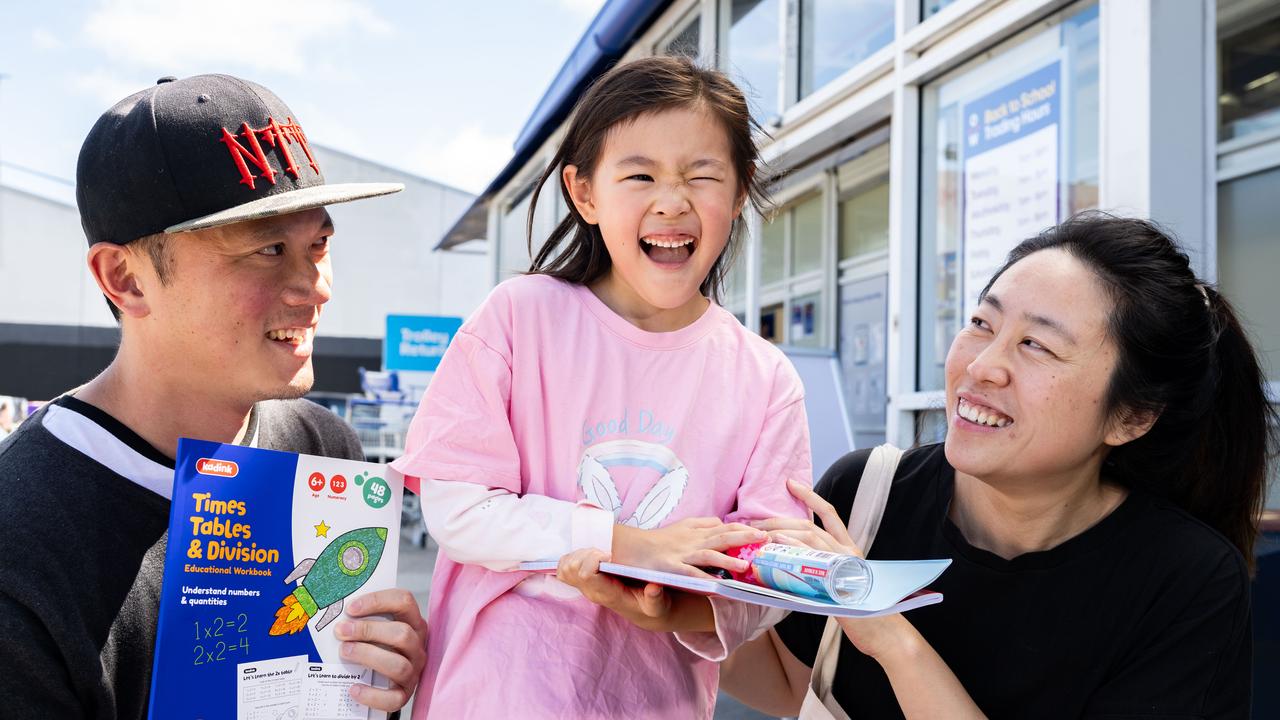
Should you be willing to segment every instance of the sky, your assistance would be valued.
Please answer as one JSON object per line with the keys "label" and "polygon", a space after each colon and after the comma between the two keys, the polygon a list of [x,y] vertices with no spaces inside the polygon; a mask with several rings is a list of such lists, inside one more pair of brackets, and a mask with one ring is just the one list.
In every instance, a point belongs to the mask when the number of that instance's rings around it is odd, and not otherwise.
{"label": "sky", "polygon": [[209,72],[229,73],[263,84],[280,96],[299,118],[309,140],[478,194],[511,157],[513,140],[604,0],[273,0],[265,3],[235,0],[0,0],[0,156],[9,182],[16,174],[13,165],[73,181],[79,146],[93,123],[111,104],[167,75],[182,77]]}

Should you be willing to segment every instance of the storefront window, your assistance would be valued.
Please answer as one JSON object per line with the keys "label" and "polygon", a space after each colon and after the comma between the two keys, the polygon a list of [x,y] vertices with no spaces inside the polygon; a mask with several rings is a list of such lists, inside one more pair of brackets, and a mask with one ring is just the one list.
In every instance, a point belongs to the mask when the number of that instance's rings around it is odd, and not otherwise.
{"label": "storefront window", "polygon": [[819,192],[799,199],[780,211],[762,228],[760,277],[761,283],[761,299],[760,334],[774,342],[816,347],[827,347],[826,315],[827,309],[824,305],[823,280],[824,250],[827,234],[824,212],[823,194]]}
{"label": "storefront window", "polygon": [[1219,139],[1226,140],[1269,129],[1280,128],[1280,5],[1269,3],[1270,18],[1255,18],[1248,28],[1222,38],[1220,44],[1219,77],[1220,87],[1219,104],[1220,124]]}
{"label": "storefront window", "polygon": [[858,2],[832,2],[821,0],[801,0],[799,58],[800,83],[799,90],[801,99],[809,95],[888,44],[893,40],[895,4],[894,0],[862,0]]}
{"label": "storefront window", "polygon": [[779,25],[780,19],[779,0],[732,0],[731,15],[727,54],[729,73],[746,89],[753,116],[760,122],[765,123],[779,114],[778,92],[782,56]]}
{"label": "storefront window", "polygon": [[921,169],[921,239],[919,277],[919,354],[917,390],[938,390],[944,386],[943,365],[951,339],[975,308],[978,294],[1015,244],[1083,209],[1096,207],[1098,199],[1098,10],[1096,4],[1065,13],[1054,28],[1021,36],[924,88]]}
{"label": "storefront window", "polygon": [[842,198],[839,205],[839,258],[843,260],[888,249],[889,232],[889,183],[886,177],[879,181],[846,194]]}
{"label": "storefront window", "polygon": [[1219,285],[1240,313],[1262,362],[1265,375],[1271,383],[1280,383],[1280,288],[1276,282],[1276,272],[1280,267],[1280,244],[1275,231],[1280,227],[1280,167],[1268,171],[1220,183],[1218,194],[1218,265]]}
{"label": "storefront window", "polygon": [[770,221],[763,223],[762,228],[760,281],[765,286],[782,281],[786,276],[785,260],[786,256],[786,231],[787,213],[780,213]]}
{"label": "storefront window", "polygon": [[790,211],[792,226],[792,253],[791,274],[799,274],[818,270],[822,268],[823,253],[823,204],[821,195],[817,195],[797,205]]}

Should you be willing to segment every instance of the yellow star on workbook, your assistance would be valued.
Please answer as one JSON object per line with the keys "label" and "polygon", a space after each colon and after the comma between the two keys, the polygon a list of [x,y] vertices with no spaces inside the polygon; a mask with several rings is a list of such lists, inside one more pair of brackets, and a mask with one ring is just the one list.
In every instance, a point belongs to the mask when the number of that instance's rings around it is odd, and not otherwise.
{"label": "yellow star on workbook", "polygon": [[331,527],[325,524],[323,520],[318,524],[314,526],[316,533],[316,537],[326,537],[327,539],[327,534]]}

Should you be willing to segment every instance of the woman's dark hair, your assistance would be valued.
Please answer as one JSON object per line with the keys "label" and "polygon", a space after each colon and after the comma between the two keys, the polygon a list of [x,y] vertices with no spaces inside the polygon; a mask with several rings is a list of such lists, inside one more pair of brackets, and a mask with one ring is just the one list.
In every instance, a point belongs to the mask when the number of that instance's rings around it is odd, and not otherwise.
{"label": "woman's dark hair", "polygon": [[[559,149],[535,184],[527,219],[527,242],[532,261],[529,273],[550,275],[576,284],[589,284],[605,276],[612,264],[598,227],[587,223],[577,211],[569,191],[560,179],[566,165],[576,165],[579,178],[592,176],[611,128],[641,116],[679,108],[704,109],[721,123],[729,140],[734,170],[740,190],[761,210],[767,203],[762,180],[756,170],[759,155],[754,133],[761,129],[751,117],[744,94],[721,72],[700,67],[682,57],[649,57],[617,66],[598,78],[578,101]],[[556,179],[569,211],[534,255],[533,223],[540,191],[552,176]],[[718,300],[721,283],[737,250],[743,224],[741,216],[734,223],[729,242],[700,286],[701,293]]]}
{"label": "woman's dark hair", "polygon": [[1104,404],[1109,418],[1157,417],[1147,434],[1110,451],[1103,471],[1112,481],[1167,497],[1227,537],[1253,566],[1253,551],[1272,449],[1274,410],[1268,405],[1260,363],[1229,302],[1216,289],[1195,278],[1186,253],[1154,222],[1091,212],[1076,216],[1017,246],[983,292],[983,296],[1006,269],[1034,252],[1055,248],[1068,252],[1097,274],[1113,303],[1107,329],[1119,352]]}

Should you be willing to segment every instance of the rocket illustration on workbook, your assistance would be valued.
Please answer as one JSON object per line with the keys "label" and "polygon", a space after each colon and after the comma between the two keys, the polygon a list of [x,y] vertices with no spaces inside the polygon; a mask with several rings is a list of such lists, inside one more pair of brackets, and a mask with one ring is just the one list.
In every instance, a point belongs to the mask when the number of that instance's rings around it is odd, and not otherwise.
{"label": "rocket illustration on workbook", "polygon": [[297,581],[299,586],[282,601],[282,607],[276,611],[276,619],[269,632],[272,636],[298,632],[320,608],[326,610],[315,626],[315,630],[322,630],[342,613],[344,599],[361,588],[375,570],[382,555],[387,537],[387,527],[354,529],[336,538],[314,559],[303,559],[285,579],[285,583]]}
{"label": "rocket illustration on workbook", "polygon": [[195,718],[239,720],[266,718],[341,718],[345,720],[386,720],[386,713],[353,702],[348,690],[356,683],[388,688],[389,681],[366,667],[343,661],[334,627],[352,600],[370,592],[396,587],[404,477],[386,465],[182,439],[176,459],[148,718]]}

